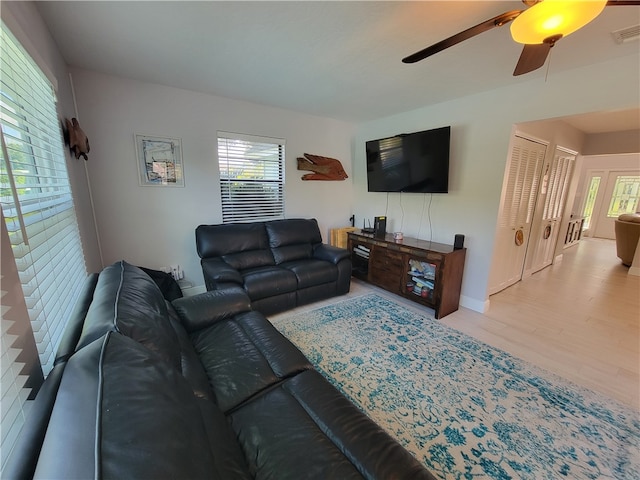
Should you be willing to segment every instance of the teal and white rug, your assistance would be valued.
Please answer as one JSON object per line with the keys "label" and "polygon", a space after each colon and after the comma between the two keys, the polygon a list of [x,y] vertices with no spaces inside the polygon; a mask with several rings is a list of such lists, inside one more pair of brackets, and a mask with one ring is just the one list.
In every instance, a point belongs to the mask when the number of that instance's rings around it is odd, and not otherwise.
{"label": "teal and white rug", "polygon": [[315,310],[276,318],[273,324],[299,347],[324,376],[427,466],[436,475],[444,479],[640,479],[640,421],[638,413],[612,400],[573,384],[400,305],[374,294],[369,294]]}

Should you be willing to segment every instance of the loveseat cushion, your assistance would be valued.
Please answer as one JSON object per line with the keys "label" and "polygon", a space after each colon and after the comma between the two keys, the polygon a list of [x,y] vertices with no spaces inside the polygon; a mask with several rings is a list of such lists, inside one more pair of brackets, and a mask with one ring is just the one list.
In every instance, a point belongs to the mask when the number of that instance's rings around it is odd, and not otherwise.
{"label": "loveseat cushion", "polygon": [[256,479],[277,478],[282,480],[306,478],[373,479],[435,479],[414,457],[340,393],[315,370],[307,370],[289,378],[259,395],[230,414],[231,426],[236,432],[252,473]]}
{"label": "loveseat cushion", "polygon": [[311,368],[310,364],[304,355],[290,342],[259,312],[248,312],[236,316],[232,319],[213,323],[210,327],[193,332],[191,338],[195,349],[206,371],[220,408],[226,413],[259,392],[298,372]]}
{"label": "loveseat cushion", "polygon": [[280,267],[285,268],[295,274],[297,281],[298,289],[302,289],[336,281],[338,276],[338,270],[335,264],[320,260],[309,259],[305,260],[295,260],[281,264]]}
{"label": "loveseat cushion", "polygon": [[242,223],[211,225],[201,225],[196,228],[196,246],[198,255],[203,259],[220,257],[232,267],[239,270],[274,264],[274,260],[269,249],[269,243],[263,222],[255,223]]}
{"label": "loveseat cushion", "polygon": [[294,260],[311,258],[313,251],[313,245],[323,242],[316,219],[287,219],[285,220],[276,220],[268,222],[265,225],[269,240],[269,244],[276,264],[280,264],[286,262]]}
{"label": "loveseat cushion", "polygon": [[291,292],[295,292],[298,287],[295,274],[289,270],[274,266],[272,267],[262,267],[246,270],[242,272],[244,279],[244,289],[252,300],[258,300],[263,298],[275,296]]}
{"label": "loveseat cushion", "polygon": [[[155,353],[133,340],[117,333],[109,332],[73,355],[67,363],[35,473],[37,478],[250,478],[233,434],[223,422],[219,422],[217,435],[225,439],[221,443],[228,446],[223,452],[214,453],[203,422],[202,401],[195,397],[191,388],[179,372]],[[208,401],[209,420],[215,416],[216,406]]]}
{"label": "loveseat cushion", "polygon": [[81,349],[110,331],[116,331],[139,342],[147,348],[157,353],[175,367],[180,369],[180,348],[175,332],[169,322],[166,303],[161,291],[153,280],[139,268],[124,261],[119,261],[107,267],[100,273],[94,292],[93,300],[88,310],[82,332],[76,350]]}

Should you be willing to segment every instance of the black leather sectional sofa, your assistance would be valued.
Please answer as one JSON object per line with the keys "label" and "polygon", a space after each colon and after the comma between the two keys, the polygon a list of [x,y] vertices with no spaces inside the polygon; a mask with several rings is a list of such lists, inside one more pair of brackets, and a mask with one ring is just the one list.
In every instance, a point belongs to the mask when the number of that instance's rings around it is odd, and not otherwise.
{"label": "black leather sectional sofa", "polygon": [[367,478],[390,479],[434,479],[420,463],[316,372],[298,349],[280,334],[262,314],[251,310],[249,298],[241,288],[229,288],[167,302],[155,282],[143,270],[120,261],[89,278],[62,341],[54,368],[35,400],[22,435],[5,468],[3,478],[90,479],[333,479]]}
{"label": "black leather sectional sofa", "polygon": [[253,309],[267,315],[291,309],[298,306],[334,296],[348,293],[351,279],[351,260],[347,250],[323,244],[316,219],[286,219],[273,221],[239,224],[201,225],[196,228],[196,247],[200,258],[207,290],[217,290],[239,286],[243,288],[250,297]]}

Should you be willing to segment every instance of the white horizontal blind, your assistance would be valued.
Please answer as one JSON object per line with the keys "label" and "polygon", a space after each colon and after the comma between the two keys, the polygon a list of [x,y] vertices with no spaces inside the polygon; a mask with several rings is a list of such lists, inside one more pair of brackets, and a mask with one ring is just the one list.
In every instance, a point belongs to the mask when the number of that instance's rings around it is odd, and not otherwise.
{"label": "white horizontal blind", "polygon": [[[0,136],[2,145],[0,163],[0,199],[2,210],[37,348],[42,372],[46,376],[53,366],[54,356],[64,328],[86,277],[86,270],[65,160],[59,121],[52,86],[3,23],[1,35],[0,90]],[[2,348],[16,348],[9,337],[3,338]],[[7,431],[12,427],[2,415],[2,430]],[[3,378],[3,394],[7,391]],[[3,441],[2,449],[9,448]]]}
{"label": "white horizontal blind", "polygon": [[221,132],[218,132],[218,155],[223,223],[259,221],[284,218],[284,140]]}

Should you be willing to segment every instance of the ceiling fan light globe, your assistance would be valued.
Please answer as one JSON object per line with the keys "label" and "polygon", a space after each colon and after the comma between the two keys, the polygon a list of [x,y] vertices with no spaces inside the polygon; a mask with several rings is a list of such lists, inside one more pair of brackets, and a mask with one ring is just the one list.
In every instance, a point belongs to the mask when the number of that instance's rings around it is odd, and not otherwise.
{"label": "ceiling fan light globe", "polygon": [[544,0],[527,9],[514,20],[510,27],[512,37],[514,41],[524,44],[542,44],[546,38],[556,35],[566,36],[578,30],[596,18],[606,6],[607,0]]}

